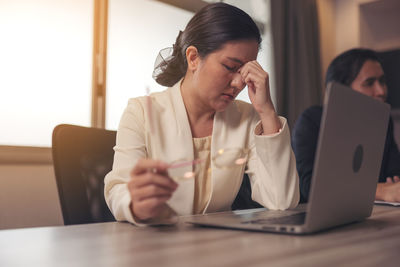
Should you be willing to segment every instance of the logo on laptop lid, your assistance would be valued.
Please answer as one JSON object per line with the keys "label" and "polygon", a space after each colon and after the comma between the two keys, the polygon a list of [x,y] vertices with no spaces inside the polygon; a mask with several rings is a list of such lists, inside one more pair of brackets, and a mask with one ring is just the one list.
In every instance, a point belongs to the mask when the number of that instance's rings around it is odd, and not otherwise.
{"label": "logo on laptop lid", "polygon": [[360,169],[362,164],[363,156],[363,148],[361,144],[356,147],[353,157],[353,165],[352,163],[353,170],[356,174]]}

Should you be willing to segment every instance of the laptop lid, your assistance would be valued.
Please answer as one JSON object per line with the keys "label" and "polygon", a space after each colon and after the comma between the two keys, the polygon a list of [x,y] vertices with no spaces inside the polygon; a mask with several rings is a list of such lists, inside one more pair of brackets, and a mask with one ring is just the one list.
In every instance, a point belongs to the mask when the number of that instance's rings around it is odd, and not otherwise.
{"label": "laptop lid", "polygon": [[327,88],[322,116],[314,167],[309,202],[304,223],[300,225],[268,223],[270,217],[286,216],[294,211],[284,211],[254,210],[220,214],[216,213],[202,216],[195,216],[187,221],[198,225],[237,229],[299,234],[310,233],[364,219],[371,215],[382,158],[388,123],[390,111],[389,105],[359,93],[346,86],[336,83],[330,83]]}
{"label": "laptop lid", "polygon": [[329,83],[327,89],[327,95],[325,99],[315,160],[306,220],[307,228],[313,231],[364,219],[370,215],[372,211],[383,153],[390,111],[390,106],[355,91],[348,87],[338,83]]}

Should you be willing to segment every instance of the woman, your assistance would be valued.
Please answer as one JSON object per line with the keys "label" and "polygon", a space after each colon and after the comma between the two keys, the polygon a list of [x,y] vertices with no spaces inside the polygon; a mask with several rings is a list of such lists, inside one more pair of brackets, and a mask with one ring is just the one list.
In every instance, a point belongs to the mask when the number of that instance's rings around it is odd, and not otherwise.
{"label": "woman", "polygon": [[[117,220],[126,220],[137,225],[155,223],[172,223],[177,215],[194,214],[229,210],[232,203],[240,187],[245,167],[219,168],[211,158],[220,148],[241,148],[249,151],[246,166],[252,186],[252,198],[264,206],[273,209],[285,209],[296,206],[299,198],[298,179],[294,157],[290,144],[289,130],[285,119],[277,116],[270,96],[268,75],[256,60],[261,40],[259,31],[253,20],[242,10],[224,3],[214,3],[206,6],[193,16],[183,32],[180,32],[173,47],[173,54],[160,66],[161,72],[156,76],[157,83],[171,87],[160,93],[151,94],[150,99],[144,97],[131,99],[122,117],[118,130],[113,169],[105,178],[105,197],[108,205]],[[169,163],[182,158],[193,160],[199,157],[206,159],[201,168],[201,172],[193,179],[176,182],[168,176]],[[233,100],[247,84],[251,104]]]}

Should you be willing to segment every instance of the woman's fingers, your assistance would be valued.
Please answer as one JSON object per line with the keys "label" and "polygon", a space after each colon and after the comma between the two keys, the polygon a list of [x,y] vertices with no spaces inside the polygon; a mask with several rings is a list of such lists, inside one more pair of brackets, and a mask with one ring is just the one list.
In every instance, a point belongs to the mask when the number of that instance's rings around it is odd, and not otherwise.
{"label": "woman's fingers", "polygon": [[140,174],[144,172],[148,172],[148,171],[164,173],[167,171],[168,165],[168,164],[161,161],[149,159],[140,159],[132,170],[131,172],[131,176],[134,175]]}
{"label": "woman's fingers", "polygon": [[[259,74],[253,73],[248,73],[244,79],[244,80],[247,85],[251,84],[251,85],[260,87],[261,86],[265,86],[265,84],[262,79],[263,79]],[[265,88],[264,89],[265,91]]]}
{"label": "woman's fingers", "polygon": [[[252,61],[245,64],[239,71],[239,72],[242,77],[242,79],[246,84],[250,90],[251,98],[252,103],[257,105],[257,106],[265,104],[269,104],[269,77],[268,73],[264,71],[257,61]],[[256,96],[254,95],[259,95],[258,99],[253,98]],[[257,103],[254,103],[255,100],[257,100]]]}
{"label": "woman's fingers", "polygon": [[152,184],[150,184],[140,188],[137,190],[133,189],[132,200],[135,201],[142,201],[149,198],[171,197],[173,192],[176,190],[168,188],[167,188]]}
{"label": "woman's fingers", "polygon": [[171,197],[163,196],[165,197],[161,197],[149,198],[142,201],[136,202],[132,202],[132,206],[133,214],[141,220],[144,220],[156,217],[157,216],[165,209],[166,209],[166,201]]}
{"label": "woman's fingers", "polygon": [[143,220],[157,216],[165,207],[165,202],[170,199],[178,184],[169,177],[167,173],[168,164],[163,162],[149,159],[140,159],[131,172],[131,178],[128,184],[128,189],[130,193],[132,202],[131,207],[133,213],[138,219]]}
{"label": "woman's fingers", "polygon": [[143,187],[135,188],[130,189],[132,214],[133,212],[134,216],[141,220],[144,220],[155,217],[165,208],[166,203],[171,197],[174,190],[169,189],[152,184]]}
{"label": "woman's fingers", "polygon": [[269,78],[268,73],[264,71],[260,65],[255,61],[251,62],[249,62],[244,65],[239,71],[242,76],[243,79],[247,79],[245,78],[248,77],[249,74],[252,74],[253,79],[263,83],[264,85],[267,81],[268,83]]}
{"label": "woman's fingers", "polygon": [[178,184],[173,180],[169,177],[167,175],[163,174],[154,173],[150,171],[148,171],[148,172],[137,175],[131,176],[132,178],[128,185],[129,188],[138,188],[153,184],[162,187],[172,190],[175,190]]}

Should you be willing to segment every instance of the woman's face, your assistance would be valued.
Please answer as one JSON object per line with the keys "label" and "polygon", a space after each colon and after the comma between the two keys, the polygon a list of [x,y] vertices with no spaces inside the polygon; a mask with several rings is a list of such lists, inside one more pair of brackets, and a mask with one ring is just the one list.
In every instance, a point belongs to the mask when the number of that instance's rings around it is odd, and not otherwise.
{"label": "woman's face", "polygon": [[379,62],[370,60],[367,60],[363,65],[354,81],[351,83],[350,87],[354,90],[378,100],[383,102],[386,100],[387,92],[387,87],[385,81],[384,73],[382,68]]}
{"label": "woman's face", "polygon": [[241,76],[238,71],[244,64],[257,58],[258,50],[258,43],[254,40],[242,40],[240,41],[234,41],[226,43],[222,48],[206,56],[205,58],[199,59],[198,67],[193,72],[193,81],[197,91],[197,95],[202,104],[216,111],[223,111],[236,97],[245,86],[245,84]]}

